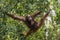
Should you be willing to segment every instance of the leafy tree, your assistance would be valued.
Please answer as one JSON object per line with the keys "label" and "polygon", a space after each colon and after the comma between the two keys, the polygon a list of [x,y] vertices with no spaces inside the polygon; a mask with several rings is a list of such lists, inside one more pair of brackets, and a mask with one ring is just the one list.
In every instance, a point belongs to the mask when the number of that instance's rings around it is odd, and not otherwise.
{"label": "leafy tree", "polygon": [[[60,31],[59,33],[60,29],[60,5],[58,4],[60,4],[59,0],[0,0],[0,40],[60,40]],[[17,21],[11,18],[6,15],[5,16],[5,12],[13,14],[16,14],[20,16],[25,16],[26,14],[30,14],[31,15],[34,11],[39,10],[40,12],[40,10],[44,12],[35,19],[36,21],[40,21],[38,20],[43,16],[41,15],[45,15],[43,14],[46,10],[47,12],[50,6],[53,6],[53,10],[55,11],[56,16],[52,17],[55,19],[53,20],[56,24],[54,28],[52,21],[51,22],[50,20],[48,25],[45,25],[47,23],[44,23],[40,29],[35,33],[30,35],[31,36],[25,37],[23,35],[19,35],[22,33],[30,29],[22,22]],[[51,17],[50,13],[49,16]],[[53,12],[52,14],[54,15]],[[47,22],[47,19],[46,20]],[[52,19],[51,18],[51,20],[52,20]],[[47,27],[48,26],[48,29]],[[47,33],[46,34],[46,32],[47,32]],[[46,35],[47,35],[47,36],[46,37]]]}

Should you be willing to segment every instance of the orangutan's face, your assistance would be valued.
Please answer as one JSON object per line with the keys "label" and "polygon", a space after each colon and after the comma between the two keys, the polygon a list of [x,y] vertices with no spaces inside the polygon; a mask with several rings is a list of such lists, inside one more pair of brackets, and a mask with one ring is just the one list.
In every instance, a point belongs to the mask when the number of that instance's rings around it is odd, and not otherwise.
{"label": "orangutan's face", "polygon": [[32,21],[32,17],[29,15],[27,15],[26,18],[27,19],[25,20]]}

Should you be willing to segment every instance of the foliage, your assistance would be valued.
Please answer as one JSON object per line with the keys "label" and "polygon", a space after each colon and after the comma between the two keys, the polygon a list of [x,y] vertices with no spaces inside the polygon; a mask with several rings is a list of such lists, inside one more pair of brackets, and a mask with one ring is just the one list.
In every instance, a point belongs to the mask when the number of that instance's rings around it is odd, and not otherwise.
{"label": "foliage", "polygon": [[[60,38],[60,31],[59,33],[60,29],[60,6],[57,0],[50,0],[52,1],[46,0],[0,0],[0,40],[45,40],[46,38],[45,34],[46,30],[46,28],[44,24],[42,26],[37,32],[27,37],[22,36],[24,35],[19,35],[22,33],[29,30],[29,28],[27,28],[27,26],[22,22],[17,21],[11,18],[6,15],[5,16],[5,11],[8,13],[17,14],[21,16],[25,16],[26,14],[30,14],[30,15],[37,10],[40,10],[44,12],[45,11],[49,8],[50,3],[53,2],[54,9],[56,13],[57,16],[56,16],[54,20],[56,21],[56,30],[58,33],[58,35],[56,35],[56,33],[53,29],[55,28],[49,28],[51,27],[53,27],[50,22],[49,26],[50,25],[49,27],[48,30],[48,34],[49,34],[47,38],[47,40],[54,40],[58,39],[59,40]],[[36,18],[36,21],[40,21],[39,20],[43,14],[42,14]],[[59,38],[56,38],[57,37]]]}

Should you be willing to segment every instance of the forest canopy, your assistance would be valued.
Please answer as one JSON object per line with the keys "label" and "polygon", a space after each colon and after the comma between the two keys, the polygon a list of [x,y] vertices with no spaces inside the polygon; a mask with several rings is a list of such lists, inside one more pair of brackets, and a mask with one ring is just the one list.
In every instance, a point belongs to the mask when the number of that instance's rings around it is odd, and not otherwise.
{"label": "forest canopy", "polygon": [[[0,0],[0,40],[60,40],[60,0]],[[26,37],[23,35],[20,34],[24,34],[30,29],[26,26],[28,25],[25,25],[25,23],[21,21],[18,21],[6,15],[6,13],[11,14],[17,15],[20,16],[26,16],[27,14],[31,15],[35,12],[37,11],[35,10],[42,11],[42,13],[37,16],[34,20],[37,22],[39,22],[41,20],[42,16],[44,16],[49,9],[51,9],[50,13],[49,14],[46,19],[45,19],[43,24],[42,24],[41,28],[39,28],[33,35],[33,33],[27,37]]]}

